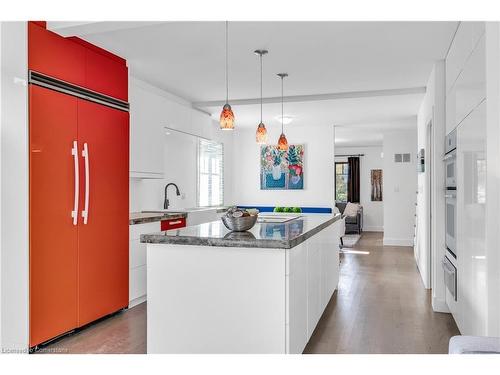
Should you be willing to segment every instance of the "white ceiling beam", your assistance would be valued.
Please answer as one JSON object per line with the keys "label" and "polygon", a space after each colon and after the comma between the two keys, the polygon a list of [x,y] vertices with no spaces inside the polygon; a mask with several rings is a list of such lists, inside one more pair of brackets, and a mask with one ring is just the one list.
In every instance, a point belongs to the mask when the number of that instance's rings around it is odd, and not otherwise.
{"label": "white ceiling beam", "polygon": [[150,26],[160,24],[165,22],[138,22],[134,21],[122,22],[109,21],[101,22],[87,22],[53,21],[47,21],[47,27],[48,29],[66,37],[71,36],[84,36],[99,33],[110,32],[119,30],[132,29]]}
{"label": "white ceiling beam", "polygon": [[[426,87],[413,87],[411,88],[391,89],[364,91],[358,91],[308,95],[286,96],[283,98],[284,102],[305,102],[314,101],[333,100],[357,98],[377,97],[418,94],[424,94],[426,91]],[[198,108],[217,107],[225,104],[225,100],[217,100],[215,101],[194,102],[193,106]],[[250,99],[244,99],[230,100],[230,105],[253,105],[260,104],[260,98],[252,98]],[[269,97],[262,99],[264,104],[281,103],[281,97]]]}

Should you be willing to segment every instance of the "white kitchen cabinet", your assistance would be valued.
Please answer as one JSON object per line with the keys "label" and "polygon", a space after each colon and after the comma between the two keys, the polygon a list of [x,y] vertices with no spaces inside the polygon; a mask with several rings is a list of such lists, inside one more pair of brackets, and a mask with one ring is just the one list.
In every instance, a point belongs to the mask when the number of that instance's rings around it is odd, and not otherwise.
{"label": "white kitchen cabinet", "polygon": [[302,353],[326,307],[338,285],[339,279],[339,237],[340,223],[337,222],[312,237],[303,244],[299,245],[287,254],[287,304],[287,330],[289,339],[287,348],[289,353]]}
{"label": "white kitchen cabinet", "polygon": [[306,268],[308,252],[306,244],[301,244],[289,252],[287,273],[286,277],[287,295],[287,315],[286,320],[289,339],[287,353],[302,353],[309,339],[308,330],[308,282],[307,284],[308,273]]}
{"label": "white kitchen cabinet", "polygon": [[446,92],[448,93],[462,70],[465,64],[480,38],[485,34],[485,22],[461,22],[458,28],[447,55],[445,64],[446,66]]}
{"label": "white kitchen cabinet", "polygon": [[145,264],[141,266],[137,267],[130,270],[129,281],[129,307],[132,307],[146,300],[147,286],[147,268]]}
{"label": "white kitchen cabinet", "polygon": [[166,115],[167,99],[155,92],[156,89],[141,81],[131,78],[129,82],[130,122],[130,176],[138,178],[163,178],[164,170],[164,158],[163,154],[164,144],[164,131],[163,127]]}
{"label": "white kitchen cabinet", "polygon": [[129,307],[131,307],[146,300],[146,277],[146,244],[140,242],[140,234],[152,233],[161,231],[161,222],[159,221],[149,223],[130,225],[129,228]]}
{"label": "white kitchen cabinet", "polygon": [[485,42],[485,36],[482,36],[472,53],[466,62],[463,68],[457,79],[446,96],[446,132],[448,133],[454,129],[466,116],[484,100],[486,96],[486,65]]}
{"label": "white kitchen cabinet", "polygon": [[193,133],[201,137],[212,139],[212,131],[213,129],[211,116],[207,114],[193,108],[191,119],[192,125],[192,129]]}
{"label": "white kitchen cabinet", "polygon": [[457,235],[458,291],[459,325],[462,335],[486,335],[487,309],[487,262],[485,240],[485,213],[487,201],[486,190],[486,100],[458,125],[457,134]]}
{"label": "white kitchen cabinet", "polygon": [[192,122],[192,117],[193,109],[185,105],[171,100],[167,103],[165,107],[167,113],[163,120],[164,125],[170,128],[190,133],[193,133]]}
{"label": "white kitchen cabinet", "polygon": [[[307,253],[307,274],[308,304],[307,302],[308,310],[308,321],[307,328],[308,338],[312,335],[314,329],[322,313],[321,307],[322,303],[321,298],[322,294],[321,287],[321,249],[316,246],[308,246]],[[316,238],[312,237],[309,241],[314,241],[317,246]]]}

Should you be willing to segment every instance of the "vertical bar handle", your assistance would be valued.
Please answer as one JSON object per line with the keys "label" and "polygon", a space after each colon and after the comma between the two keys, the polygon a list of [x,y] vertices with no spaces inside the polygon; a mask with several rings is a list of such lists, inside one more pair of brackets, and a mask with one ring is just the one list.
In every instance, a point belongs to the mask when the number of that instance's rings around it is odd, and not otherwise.
{"label": "vertical bar handle", "polygon": [[85,197],[84,210],[82,210],[83,224],[87,224],[88,220],[89,210],[89,181],[90,177],[89,164],[89,152],[87,143],[84,143],[84,147],[82,153],[82,155],[85,161],[84,166],[85,164]]}
{"label": "vertical bar handle", "polygon": [[78,215],[79,193],[79,173],[78,150],[78,144],[76,140],[73,143],[73,148],[71,149],[71,153],[74,159],[74,205],[72,213],[71,211],[71,216],[73,219],[73,225],[77,225],[78,219]]}

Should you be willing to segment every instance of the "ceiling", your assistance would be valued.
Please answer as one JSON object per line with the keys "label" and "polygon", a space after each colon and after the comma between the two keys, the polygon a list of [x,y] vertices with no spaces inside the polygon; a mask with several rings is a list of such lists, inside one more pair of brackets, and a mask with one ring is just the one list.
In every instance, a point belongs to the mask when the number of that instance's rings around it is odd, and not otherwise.
{"label": "ceiling", "polygon": [[417,121],[416,115],[408,118],[397,120],[386,121],[345,126],[335,126],[335,145],[341,147],[364,146],[382,146],[383,142],[383,136],[384,132],[411,129],[416,127]]}
{"label": "ceiling", "polygon": [[[259,94],[259,61],[253,50],[260,48],[269,49],[269,54],[264,57],[264,97],[280,97],[280,81],[275,75],[279,72],[288,72],[289,76],[285,81],[285,95],[290,96],[353,92],[360,91],[421,88],[425,86],[435,61],[444,58],[457,26],[457,22],[229,22],[230,100],[258,98]],[[50,22],[49,27],[64,35],[76,35],[126,58],[133,75],[192,102],[225,100],[224,50],[224,22],[114,22],[80,23]],[[413,94],[313,101],[295,100],[285,104],[285,114],[296,117],[292,124],[312,125],[319,124],[353,125],[363,123],[376,124],[415,116],[422,100],[423,93]],[[238,126],[256,126],[260,117],[258,105],[233,105]],[[278,102],[264,105],[265,123],[280,125],[274,118],[280,114],[281,108]],[[217,117],[220,111],[220,105],[202,107]]]}

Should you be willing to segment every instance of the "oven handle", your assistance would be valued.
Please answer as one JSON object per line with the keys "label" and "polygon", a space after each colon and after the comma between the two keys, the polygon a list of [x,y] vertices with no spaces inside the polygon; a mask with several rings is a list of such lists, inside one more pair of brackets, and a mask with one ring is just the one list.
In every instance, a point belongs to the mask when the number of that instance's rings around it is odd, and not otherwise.
{"label": "oven handle", "polygon": [[453,274],[455,273],[455,269],[454,269],[443,259],[441,263],[442,263],[442,266],[443,270],[449,274]]}
{"label": "oven handle", "polygon": [[444,156],[443,161],[447,161],[451,159],[455,159],[456,157],[456,151],[452,151],[450,152]]}

